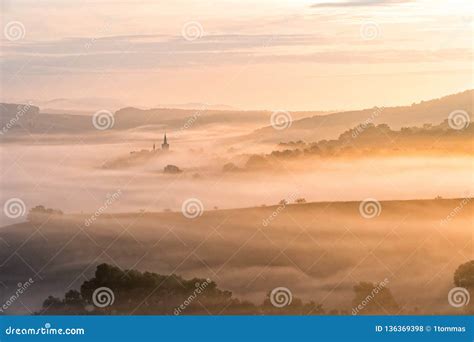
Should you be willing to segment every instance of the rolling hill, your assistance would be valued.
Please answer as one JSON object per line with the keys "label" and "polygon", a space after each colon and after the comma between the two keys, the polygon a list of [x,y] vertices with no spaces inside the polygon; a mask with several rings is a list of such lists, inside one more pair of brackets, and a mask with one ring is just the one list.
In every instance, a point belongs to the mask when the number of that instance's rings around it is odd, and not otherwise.
{"label": "rolling hill", "polygon": [[262,142],[270,142],[277,143],[283,141],[295,141],[299,140],[308,141],[318,141],[324,139],[332,139],[336,138],[343,132],[367,121],[376,124],[386,123],[393,129],[398,129],[409,126],[421,126],[426,123],[439,124],[448,118],[448,115],[455,110],[461,110],[465,111],[472,117],[474,90],[469,90],[437,99],[425,101],[409,106],[371,108],[362,110],[342,112],[315,116],[299,119],[293,116],[293,121],[290,127],[284,130],[275,130],[272,126],[268,126],[258,129],[244,139]]}

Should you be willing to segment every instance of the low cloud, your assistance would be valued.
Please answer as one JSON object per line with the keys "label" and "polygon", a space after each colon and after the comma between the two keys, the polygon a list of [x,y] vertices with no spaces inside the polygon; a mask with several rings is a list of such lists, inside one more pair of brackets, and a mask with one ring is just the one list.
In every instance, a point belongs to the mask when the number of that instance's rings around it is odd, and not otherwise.
{"label": "low cloud", "polygon": [[321,34],[287,34],[285,35],[208,35],[190,43],[181,37],[153,35],[114,36],[94,39],[88,38],[70,38],[45,42],[25,42],[20,45],[7,45],[3,48],[2,69],[5,74],[14,74],[19,70],[24,74],[39,74],[113,72],[129,71],[138,72],[167,68],[223,65],[282,63],[362,64],[373,63],[440,62],[448,60],[467,60],[473,55],[469,49],[441,49],[437,51],[429,51],[409,49],[375,49],[358,40],[360,47],[357,51],[348,50],[342,46],[334,46],[331,40]]}

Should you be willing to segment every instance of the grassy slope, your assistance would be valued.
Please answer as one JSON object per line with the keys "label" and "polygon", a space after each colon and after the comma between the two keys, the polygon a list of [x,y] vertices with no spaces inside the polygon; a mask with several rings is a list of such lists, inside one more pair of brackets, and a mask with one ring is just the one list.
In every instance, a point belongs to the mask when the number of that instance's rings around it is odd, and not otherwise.
{"label": "grassy slope", "polygon": [[[356,282],[365,280],[379,282],[386,278],[398,302],[410,313],[416,306],[423,312],[451,312],[446,302],[447,291],[452,287],[452,275],[458,265],[473,258],[472,224],[473,214],[472,201],[467,202],[449,223],[441,224],[443,219],[461,205],[462,199],[443,200],[383,201],[381,215],[373,219],[364,219],[359,214],[359,202],[315,203],[288,206],[284,208],[273,207],[210,211],[193,220],[184,218],[180,213],[104,214],[88,228],[82,223],[90,215],[70,215],[44,223],[23,223],[0,228],[0,236],[7,247],[0,250],[0,280],[11,289],[37,273],[41,278],[23,299],[27,304],[35,306],[49,294],[63,294],[67,288],[77,288],[84,279],[91,276],[97,264],[107,262],[126,268],[154,271],[164,274],[174,273],[189,277],[208,277],[217,282],[220,288],[232,290],[237,297],[260,301],[268,291],[277,286],[287,286],[296,296],[322,303],[327,308],[349,308],[352,297],[352,287]],[[273,213],[278,213],[265,228],[261,221],[272,217]]]}

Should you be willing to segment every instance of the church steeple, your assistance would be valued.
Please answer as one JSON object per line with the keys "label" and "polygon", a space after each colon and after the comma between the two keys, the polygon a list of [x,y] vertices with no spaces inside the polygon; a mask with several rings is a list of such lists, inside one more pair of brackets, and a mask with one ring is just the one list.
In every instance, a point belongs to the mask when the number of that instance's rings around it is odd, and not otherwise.
{"label": "church steeple", "polygon": [[169,150],[169,144],[167,142],[167,137],[165,132],[164,137],[164,138],[162,146],[162,150]]}

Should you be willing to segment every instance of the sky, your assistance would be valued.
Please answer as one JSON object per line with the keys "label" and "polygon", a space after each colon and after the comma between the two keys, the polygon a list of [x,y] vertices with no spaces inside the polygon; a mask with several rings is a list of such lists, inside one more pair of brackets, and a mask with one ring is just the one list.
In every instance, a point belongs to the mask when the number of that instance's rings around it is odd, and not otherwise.
{"label": "sky", "polygon": [[107,98],[110,107],[131,106],[145,108],[165,104],[205,103],[226,105],[242,109],[297,110],[333,110],[409,104],[473,88],[473,1],[403,0],[286,0],[193,1],[189,0],[158,1],[104,0],[2,0],[1,19],[2,34],[0,42],[1,102],[31,101],[40,103],[60,98],[88,101]]}

